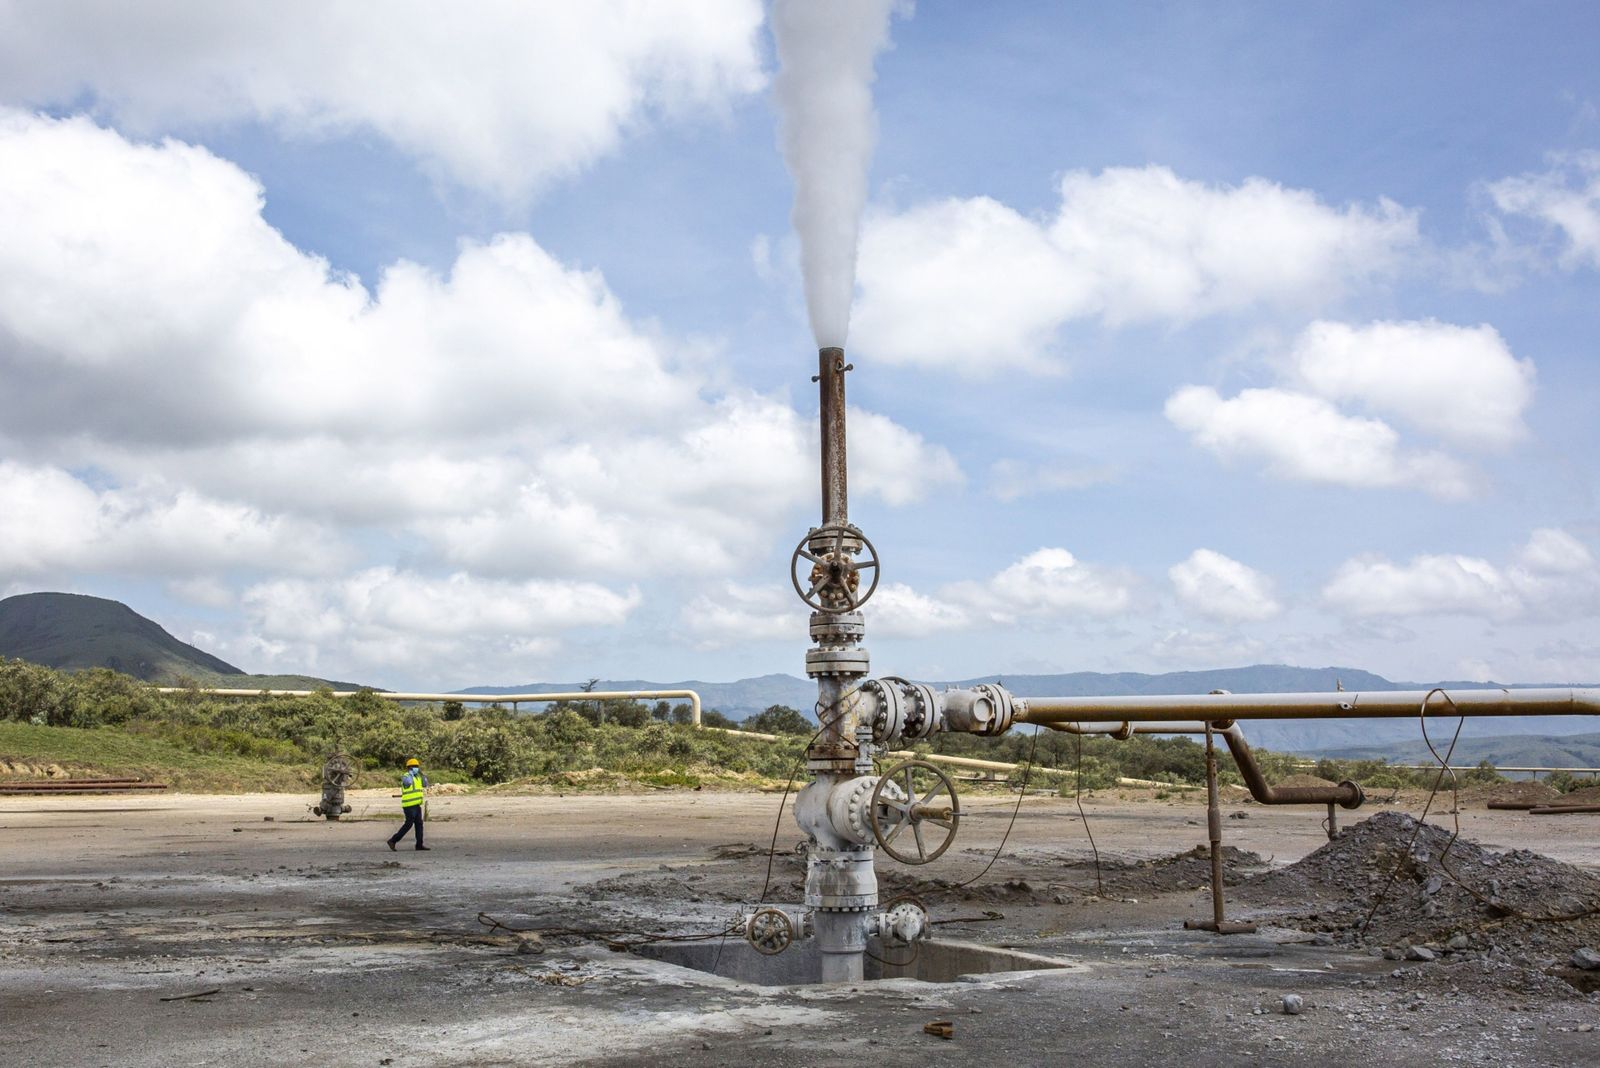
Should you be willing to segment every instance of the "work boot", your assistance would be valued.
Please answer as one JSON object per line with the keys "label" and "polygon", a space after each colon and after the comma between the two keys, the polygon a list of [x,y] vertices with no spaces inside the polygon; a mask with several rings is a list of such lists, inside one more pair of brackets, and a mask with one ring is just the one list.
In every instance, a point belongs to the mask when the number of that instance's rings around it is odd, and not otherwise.
{"label": "work boot", "polygon": [[396,843],[393,841],[387,841],[388,848],[392,851],[396,851],[397,849]]}
{"label": "work boot", "polygon": [[424,851],[432,849],[424,845],[419,845],[414,848],[419,851]]}

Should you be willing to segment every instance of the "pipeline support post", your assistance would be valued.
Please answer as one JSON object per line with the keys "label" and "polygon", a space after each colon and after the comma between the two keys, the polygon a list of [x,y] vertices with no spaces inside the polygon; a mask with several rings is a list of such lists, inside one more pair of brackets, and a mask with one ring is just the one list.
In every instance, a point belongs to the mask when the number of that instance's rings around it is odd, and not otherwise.
{"label": "pipeline support post", "polygon": [[1228,922],[1225,916],[1224,878],[1222,844],[1222,830],[1216,754],[1212,725],[1207,722],[1205,734],[1205,758],[1208,798],[1207,816],[1210,856],[1213,917],[1210,921],[1185,920],[1185,929],[1209,930],[1219,934],[1253,933],[1258,929],[1254,922]]}

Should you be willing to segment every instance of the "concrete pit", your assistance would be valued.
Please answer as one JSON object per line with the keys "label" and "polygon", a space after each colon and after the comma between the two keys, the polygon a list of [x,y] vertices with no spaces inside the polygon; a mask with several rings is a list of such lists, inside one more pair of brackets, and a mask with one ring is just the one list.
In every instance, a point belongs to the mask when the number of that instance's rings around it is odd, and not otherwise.
{"label": "concrete pit", "polygon": [[[971,976],[991,976],[1001,973],[1028,973],[1074,967],[1067,960],[971,942],[952,940],[931,940],[920,944],[915,951],[904,947],[886,950],[874,943],[865,961],[865,980],[906,978],[931,983],[959,982]],[[821,956],[815,941],[808,941],[775,955],[763,955],[742,940],[731,937],[724,942],[656,943],[635,948],[635,952],[647,958],[760,986],[786,986],[814,984],[820,982]]]}

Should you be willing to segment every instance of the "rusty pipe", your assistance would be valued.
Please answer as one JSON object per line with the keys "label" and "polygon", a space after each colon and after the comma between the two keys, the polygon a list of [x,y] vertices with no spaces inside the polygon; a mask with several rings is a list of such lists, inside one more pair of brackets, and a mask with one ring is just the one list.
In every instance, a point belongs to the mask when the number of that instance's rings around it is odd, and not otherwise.
{"label": "rusty pipe", "polygon": [[1600,715],[1600,688],[1534,688],[1519,690],[1436,690],[1309,693],[1175,695],[1036,698],[1016,701],[1015,723],[1041,723],[1106,720],[1151,723],[1220,720],[1414,718],[1428,699],[1426,714],[1432,718],[1499,716]]}
{"label": "rusty pipe", "polygon": [[[1260,803],[1269,805],[1328,804],[1354,810],[1364,803],[1364,794],[1359,785],[1351,781],[1325,787],[1274,787],[1268,783],[1238,724],[1228,720],[1217,720],[1210,725],[1213,732],[1222,735],[1252,797]],[[1074,734],[1101,735],[1124,740],[1134,734],[1208,734],[1207,725],[1203,723],[1070,722],[1045,720],[1046,727]]]}
{"label": "rusty pipe", "polygon": [[1348,780],[1332,786],[1295,787],[1273,786],[1268,784],[1238,724],[1226,721],[1220,721],[1212,725],[1216,733],[1221,733],[1252,797],[1260,803],[1270,805],[1314,804],[1336,805],[1348,809],[1358,809],[1364,802],[1364,793],[1358,784]]}
{"label": "rusty pipe", "polygon": [[1226,924],[1224,890],[1224,877],[1222,851],[1222,823],[1214,736],[1215,732],[1208,730],[1205,734],[1205,750],[1208,796],[1207,817],[1212,887],[1213,921],[1216,930],[1222,931]]}
{"label": "rusty pipe", "polygon": [[846,364],[843,349],[838,347],[826,347],[819,350],[820,427],[822,516],[825,525],[848,524],[845,375],[850,366]]}

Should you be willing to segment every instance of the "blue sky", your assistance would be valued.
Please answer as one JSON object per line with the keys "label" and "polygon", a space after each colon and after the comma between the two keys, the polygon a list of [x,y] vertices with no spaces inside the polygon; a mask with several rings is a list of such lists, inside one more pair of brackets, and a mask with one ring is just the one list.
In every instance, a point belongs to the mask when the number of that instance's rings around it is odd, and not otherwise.
{"label": "blue sky", "polygon": [[[250,671],[302,671],[398,687],[610,677],[722,678],[801,669],[806,629],[785,575],[789,550],[816,517],[814,361],[771,88],[776,61],[762,5],[741,0],[669,4],[470,5],[443,27],[422,6],[292,5],[259,12],[198,5],[0,4],[0,595],[53,588],[115,597]],[[931,678],[1064,670],[1163,670],[1271,662],[1354,665],[1400,679],[1600,680],[1600,520],[1595,349],[1600,332],[1600,18],[1588,4],[980,5],[924,1],[894,17],[874,88],[878,122],[852,327],[852,514],[883,554],[886,586],[867,611],[876,669]]]}

